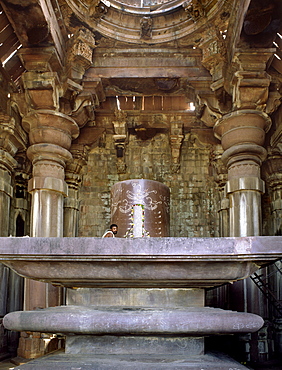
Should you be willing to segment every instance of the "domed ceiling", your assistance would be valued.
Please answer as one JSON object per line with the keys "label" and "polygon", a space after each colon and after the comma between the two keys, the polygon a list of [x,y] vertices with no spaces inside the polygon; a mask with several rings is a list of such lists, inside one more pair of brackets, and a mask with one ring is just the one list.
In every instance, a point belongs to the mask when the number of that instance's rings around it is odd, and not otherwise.
{"label": "domed ceiling", "polygon": [[230,1],[202,0],[201,2],[196,0],[127,0],[93,0],[66,0],[70,10],[72,13],[69,17],[69,26],[73,27],[80,22],[85,24],[102,35],[108,37],[124,42],[143,44],[157,44],[164,43],[179,39],[189,35],[202,32],[207,27],[207,23],[216,24],[219,30],[224,30],[230,15]]}

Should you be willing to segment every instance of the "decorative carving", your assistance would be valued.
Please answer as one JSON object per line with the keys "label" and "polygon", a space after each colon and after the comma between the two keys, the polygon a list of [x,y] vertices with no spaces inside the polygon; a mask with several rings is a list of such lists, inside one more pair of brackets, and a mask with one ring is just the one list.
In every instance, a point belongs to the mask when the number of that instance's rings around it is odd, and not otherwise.
{"label": "decorative carving", "polygon": [[16,127],[15,119],[4,113],[0,111],[0,148],[8,153],[14,157],[18,150],[26,149],[26,145],[25,143],[27,139],[25,134],[23,132],[19,132]]}
{"label": "decorative carving", "polygon": [[88,158],[88,152],[87,148],[83,145],[79,144],[72,144],[70,151],[72,155],[72,160],[68,162],[67,161],[65,172],[65,179],[70,189],[71,188],[77,190],[82,180],[81,171],[83,166],[86,165]]}
{"label": "decorative carving", "polygon": [[87,29],[84,28],[80,29],[69,39],[68,58],[67,60],[69,65],[68,69],[68,73],[69,77],[75,81],[75,82],[80,83],[82,79],[86,69],[90,67],[92,60],[93,51],[95,47],[95,39],[93,33]]}
{"label": "decorative carving", "polygon": [[[142,189],[141,184],[132,182],[133,191],[127,190],[126,193],[126,198],[115,203],[114,201],[112,204],[112,214],[114,214],[118,208],[121,213],[130,213],[132,210],[132,204],[142,204],[144,208],[151,211],[157,209],[158,205],[163,203],[164,201],[167,206],[167,200],[163,197],[161,198],[160,194],[158,194],[157,190]],[[160,199],[162,200],[156,200],[156,198]],[[117,191],[121,191],[118,188]]]}
{"label": "decorative carving", "polygon": [[126,169],[127,167],[126,165],[123,157],[118,157],[116,162],[117,172],[118,174],[122,174],[126,173]]}
{"label": "decorative carving", "polygon": [[202,50],[203,55],[202,58],[202,65],[207,69],[208,69],[213,77],[213,81],[217,81],[223,77],[223,67],[226,61],[226,48],[224,40],[222,35],[218,29],[214,28],[209,28],[206,32],[206,34],[199,46]]}
{"label": "decorative carving", "polygon": [[178,173],[180,169],[180,152],[182,143],[184,138],[183,129],[183,124],[180,122],[172,122],[171,125],[170,137],[170,141],[172,160],[172,164],[171,168],[173,173]]}
{"label": "decorative carving", "polygon": [[201,0],[191,0],[189,1],[184,3],[183,5],[184,9],[187,14],[194,22],[198,21],[201,17],[205,16],[205,11],[203,6],[201,2]]}
{"label": "decorative carving", "polygon": [[128,133],[127,120],[126,122],[127,117],[127,113],[123,111],[116,109],[114,113],[115,115],[116,120],[113,121],[115,135],[114,133],[113,137],[117,154],[117,163],[116,161],[117,169],[118,173],[125,173],[126,171],[126,167],[124,155],[125,150],[128,138]]}
{"label": "decorative carving", "polygon": [[223,153],[223,149],[221,145],[217,145],[215,148],[214,146],[210,156],[210,163],[214,171],[213,172],[214,177],[216,182],[217,182],[219,187],[222,188],[224,187],[226,183],[228,178],[227,173],[227,169],[221,158],[221,157]]}
{"label": "decorative carving", "polygon": [[94,0],[89,9],[90,16],[97,20],[101,19],[101,18],[107,14],[108,10],[108,8],[105,3],[104,3],[99,0]]}
{"label": "decorative carving", "polygon": [[143,17],[140,22],[141,29],[140,34],[141,39],[148,40],[152,38],[152,19],[149,17]]}
{"label": "decorative carving", "polygon": [[219,102],[216,98],[214,94],[212,96],[210,93],[207,95],[202,94],[200,97],[198,94],[197,98],[196,111],[196,116],[208,127],[214,127],[214,126],[219,118],[220,119],[222,116],[218,106]]}

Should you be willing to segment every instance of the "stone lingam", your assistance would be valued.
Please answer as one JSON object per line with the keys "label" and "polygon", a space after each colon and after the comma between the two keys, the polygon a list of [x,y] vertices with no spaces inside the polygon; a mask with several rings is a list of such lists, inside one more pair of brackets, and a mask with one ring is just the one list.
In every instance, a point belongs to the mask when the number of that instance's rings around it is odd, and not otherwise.
{"label": "stone lingam", "polygon": [[263,327],[263,319],[257,315],[205,307],[204,294],[206,288],[218,286],[248,277],[260,267],[282,257],[282,237],[208,238],[169,238],[169,190],[165,185],[149,180],[127,180],[114,185],[112,189],[112,221],[119,224],[119,238],[0,238],[0,261],[24,277],[67,288],[66,305],[38,310],[8,313],[4,318],[4,326],[9,330],[64,334],[66,338],[65,352],[50,355],[30,362],[19,367],[25,369],[137,369],[189,369],[240,370],[246,367],[223,356],[205,353],[204,338],[209,335],[254,332]]}
{"label": "stone lingam", "polygon": [[28,311],[8,313],[4,319],[4,326],[9,330],[57,333],[66,335],[66,352],[54,354],[34,360],[17,368],[22,369],[173,369],[244,369],[244,366],[223,356],[205,353],[204,344],[204,337],[213,334],[227,334],[251,332],[257,331],[263,324],[262,317],[244,312],[236,312],[206,307],[204,301],[204,288],[211,287],[246,278],[260,267],[282,257],[282,237],[202,238],[83,238],[11,238],[0,238],[0,261],[22,276],[68,288],[67,305],[58,307]]}

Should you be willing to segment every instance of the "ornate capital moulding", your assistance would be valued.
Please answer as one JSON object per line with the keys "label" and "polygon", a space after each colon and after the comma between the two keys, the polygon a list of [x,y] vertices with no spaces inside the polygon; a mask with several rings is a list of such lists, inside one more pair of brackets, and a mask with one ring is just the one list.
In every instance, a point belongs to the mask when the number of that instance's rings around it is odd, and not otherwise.
{"label": "ornate capital moulding", "polygon": [[[195,4],[200,2],[188,0],[177,0],[155,1],[153,5],[150,5],[150,1],[134,1],[132,6],[132,1],[126,0],[121,1],[117,0],[102,0],[99,2],[95,1],[93,7],[93,1],[87,0],[65,0],[71,11],[80,21],[88,24],[92,28],[104,35],[124,42],[158,44],[181,38],[196,32],[202,33],[207,21],[213,22],[216,18],[220,22],[220,14],[229,12],[230,3],[228,0],[219,2],[215,0],[202,0],[199,14],[195,19],[194,12],[187,11],[191,5],[195,9]],[[144,37],[144,20],[145,18],[150,26]]]}

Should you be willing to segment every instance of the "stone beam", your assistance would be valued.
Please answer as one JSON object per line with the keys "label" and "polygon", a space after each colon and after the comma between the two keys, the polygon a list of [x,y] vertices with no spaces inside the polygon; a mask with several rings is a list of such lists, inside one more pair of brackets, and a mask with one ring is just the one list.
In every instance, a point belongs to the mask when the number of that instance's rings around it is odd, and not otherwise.
{"label": "stone beam", "polygon": [[[10,22],[15,30],[20,41],[24,48],[25,47],[37,46],[42,43],[54,46],[62,62],[64,59],[65,51],[64,42],[64,38],[58,20],[59,16],[57,15],[50,0],[27,0],[23,2],[10,0],[1,3],[6,14]],[[56,9],[57,13],[60,10]]]}
{"label": "stone beam", "polygon": [[93,66],[86,72],[86,77],[117,78],[132,78],[167,77],[171,78],[180,77],[184,77],[194,79],[206,77],[210,77],[209,73],[201,64],[201,53],[199,50],[189,49],[186,53],[177,49],[165,49],[157,48],[153,50],[147,49],[115,49],[97,48],[94,52]]}

